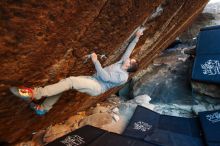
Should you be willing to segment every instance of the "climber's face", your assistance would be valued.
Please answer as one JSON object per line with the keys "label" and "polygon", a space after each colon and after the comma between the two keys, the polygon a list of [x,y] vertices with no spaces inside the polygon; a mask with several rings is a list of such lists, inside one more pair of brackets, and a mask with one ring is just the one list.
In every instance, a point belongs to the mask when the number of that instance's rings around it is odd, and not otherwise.
{"label": "climber's face", "polygon": [[131,59],[129,58],[125,60],[123,64],[123,68],[126,69],[130,68],[132,65],[132,64],[136,63],[136,60],[135,59]]}

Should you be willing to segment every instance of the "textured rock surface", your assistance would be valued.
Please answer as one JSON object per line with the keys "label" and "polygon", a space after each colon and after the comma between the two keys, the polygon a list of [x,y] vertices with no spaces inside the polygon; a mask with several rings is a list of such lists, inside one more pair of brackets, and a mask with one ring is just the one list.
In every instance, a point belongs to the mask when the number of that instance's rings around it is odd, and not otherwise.
{"label": "textured rock surface", "polygon": [[216,3],[209,2],[204,9],[202,13],[199,14],[199,15],[190,27],[183,32],[185,33],[182,33],[180,37],[179,37],[181,41],[187,43],[191,44],[195,44],[196,42],[193,38],[197,37],[198,33],[199,33],[201,28],[204,27],[212,26],[216,25],[220,25],[220,11],[219,6],[220,8],[220,2],[216,2]]}
{"label": "textured rock surface", "polygon": [[[161,114],[182,117],[188,117],[186,118],[194,117],[198,112],[210,110],[216,110],[220,109],[220,100],[214,99],[210,100],[207,96],[202,95],[200,96],[194,94],[193,101],[194,99],[197,105],[184,105],[184,99],[178,104],[172,104],[172,101],[166,104],[167,103],[157,104],[159,103],[153,104],[149,103],[151,99],[147,94],[138,96],[131,100],[126,100],[123,98],[112,94],[112,96],[108,98],[104,101],[99,103],[94,107],[89,108],[89,110],[80,112],[76,115],[70,117],[69,119],[62,123],[62,125],[69,126],[71,127],[71,130],[74,130],[85,124],[91,125],[91,124],[106,130],[109,131],[120,134],[123,132],[129,121],[137,105],[140,105],[152,110]],[[43,146],[43,140],[42,135],[46,132],[41,130],[41,131],[35,133],[35,134],[32,138],[32,142],[36,142]],[[161,62],[158,60],[163,60],[166,64],[170,62],[171,65],[174,60],[168,58],[164,58],[164,53],[170,55],[170,50],[167,51],[163,51],[163,55],[159,56],[153,63],[154,65],[156,61],[157,65]],[[178,53],[174,53],[172,58],[176,57],[176,59],[180,57]],[[23,142],[19,144],[31,144],[29,140],[28,142]],[[51,128],[47,128],[46,134],[51,130]],[[52,137],[54,137],[54,134],[50,132]],[[190,87],[184,86],[182,88],[188,88]],[[160,70],[164,70],[162,66]],[[181,72],[186,76],[185,72]],[[152,78],[154,78],[154,74],[152,74]],[[186,52],[182,50],[178,51]],[[179,67],[178,70],[182,70]],[[185,82],[183,79],[181,82]],[[176,100],[175,98],[171,100]],[[48,134],[47,137],[50,137]],[[173,64],[173,68],[175,67]],[[150,66],[147,68],[151,68]],[[57,129],[60,131],[62,130]],[[178,98],[180,97],[175,97]],[[112,120],[111,118],[112,115]]]}
{"label": "textured rock surface", "polygon": [[182,42],[187,43],[191,45],[196,45],[196,43],[195,39],[192,39],[196,37],[197,37],[198,33],[199,33],[201,28],[204,27],[210,26],[214,24],[210,23],[215,19],[214,15],[210,13],[201,13],[190,27],[186,30],[185,30],[183,34],[182,33],[180,37],[179,37]]}
{"label": "textured rock surface", "polygon": [[202,94],[215,98],[219,99],[220,97],[220,92],[219,88],[220,90],[220,85],[216,84],[202,82],[196,81],[192,81],[191,85],[192,85],[193,90],[201,94]]}
{"label": "textured rock surface", "polygon": [[110,124],[112,121],[112,116],[108,113],[97,113],[92,115],[91,115],[82,120],[79,125],[81,127],[86,125],[90,125],[101,128],[103,125]]}
{"label": "textured rock surface", "polygon": [[153,64],[149,66],[149,67],[146,74],[144,74],[141,78],[136,81],[134,79],[133,92],[133,96],[135,97],[141,95],[147,94],[152,98],[151,103],[169,104],[173,103],[178,104],[182,104],[189,105],[194,104],[194,101],[192,97],[191,89],[190,85],[191,81],[191,73],[192,59],[190,59],[188,55],[184,54],[183,53],[183,49],[179,48],[175,48],[177,49],[170,49],[163,51],[163,52],[160,57],[156,58],[153,62]]}
{"label": "textured rock surface", "polygon": [[[146,23],[147,29],[138,46],[135,51],[133,56],[139,60],[141,68],[146,67],[159,52],[171,43],[192,21],[202,10],[207,2],[207,0],[142,0],[96,0],[92,1],[84,0],[76,0],[72,1],[66,0],[62,1],[46,0],[19,0],[17,1],[0,1],[0,63],[1,65],[0,78],[0,141],[11,143],[27,139],[35,130],[42,129],[54,123],[62,121],[78,111],[84,110],[99,101],[103,100],[111,93],[118,89],[114,89],[100,96],[93,98],[83,94],[71,91],[64,94],[56,106],[44,117],[36,117],[28,107],[28,104],[13,96],[8,92],[8,87],[16,85],[41,86],[56,82],[62,78],[72,75],[90,75],[94,73],[94,69],[92,63],[83,64],[83,60],[82,56],[94,51],[100,54],[106,54],[109,58],[103,62],[104,66],[112,63],[116,61],[125,49],[118,49],[130,35],[136,27],[143,23],[148,18]],[[154,12],[160,4],[161,9],[155,13]]]}
{"label": "textured rock surface", "polygon": [[56,124],[56,125],[49,127],[46,132],[43,138],[44,142],[48,143],[51,142],[59,137],[60,137],[70,132],[71,131],[71,127],[67,125],[64,124],[60,125]]}

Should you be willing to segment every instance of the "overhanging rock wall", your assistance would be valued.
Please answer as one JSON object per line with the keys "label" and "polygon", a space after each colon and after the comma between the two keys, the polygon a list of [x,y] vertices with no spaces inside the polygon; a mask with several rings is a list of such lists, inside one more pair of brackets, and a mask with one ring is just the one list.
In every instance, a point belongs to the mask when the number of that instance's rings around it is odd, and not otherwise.
{"label": "overhanging rock wall", "polygon": [[146,67],[159,52],[168,46],[192,21],[202,10],[208,0],[106,0],[65,0],[61,1],[49,0],[3,0],[0,4],[0,62],[1,66],[0,70],[0,141],[5,141],[12,143],[22,140],[28,139],[32,132],[46,127],[54,123],[60,122],[80,110],[84,110],[99,101],[103,100],[110,94],[116,91],[117,88],[97,97],[91,97],[74,91],[66,92],[52,110],[45,117],[38,117],[28,108],[28,104],[11,95],[8,89],[11,86],[17,86],[21,85],[32,86],[41,86],[56,82],[61,79],[69,76],[86,75],[92,75],[94,72],[94,68],[91,62],[84,64],[83,56],[94,51],[100,54],[105,54],[108,58],[102,62],[104,66],[115,62],[123,53],[124,49],[119,49],[124,43],[133,31],[141,24],[145,22],[147,29],[139,44],[132,55],[140,62],[142,68]]}

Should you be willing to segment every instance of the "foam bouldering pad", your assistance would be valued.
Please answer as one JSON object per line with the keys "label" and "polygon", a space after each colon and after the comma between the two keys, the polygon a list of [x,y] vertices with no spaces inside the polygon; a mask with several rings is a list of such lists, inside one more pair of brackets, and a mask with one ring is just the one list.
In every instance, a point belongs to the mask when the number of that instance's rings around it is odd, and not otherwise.
{"label": "foam bouldering pad", "polygon": [[219,40],[220,34],[220,26],[210,26],[212,27],[207,27],[203,28],[200,30],[197,42],[196,51],[196,55],[203,55],[207,54],[211,55],[220,54],[220,48],[219,50],[220,44]]}
{"label": "foam bouldering pad", "polygon": [[220,146],[220,110],[214,110],[216,111],[211,111],[201,112],[199,113],[199,117],[201,124],[203,133],[204,133],[205,140],[207,144],[207,145],[212,146]]}
{"label": "foam bouldering pad", "polygon": [[124,135],[139,139],[143,140],[147,135],[152,133],[154,129],[156,129],[157,128],[160,116],[159,114],[153,111],[147,109],[141,106],[137,106],[133,115],[128,125],[124,131],[123,134]]}
{"label": "foam bouldering pad", "polygon": [[209,82],[216,83],[220,83],[220,40],[219,42],[220,34],[220,26],[216,26],[212,27],[209,27],[201,29],[199,34],[197,44],[196,51],[196,55],[194,63],[192,75],[192,79],[195,80]]}
{"label": "foam bouldering pad", "polygon": [[219,143],[208,143],[207,146],[220,146]]}
{"label": "foam bouldering pad", "polygon": [[188,145],[193,146],[202,146],[204,145],[203,141],[201,137],[201,128],[199,124],[199,119],[197,118],[191,118],[177,117],[173,116],[161,115],[158,123],[157,129],[155,129],[151,135],[147,135],[144,140],[155,144],[161,144],[169,146],[184,146]]}
{"label": "foam bouldering pad", "polygon": [[201,138],[197,137],[194,137],[182,134],[172,132],[167,130],[155,129],[155,131],[151,134],[152,135],[146,136],[144,140],[148,142],[160,145],[171,146],[204,146],[204,144]]}
{"label": "foam bouldering pad", "polygon": [[160,114],[150,110],[141,106],[137,106],[137,107],[130,121],[130,122],[124,131],[123,134],[124,135],[146,141],[154,144],[172,146],[183,146],[187,144],[191,144],[193,146],[203,146],[203,141],[200,135],[201,132],[198,118],[187,118],[170,116],[164,115],[160,115]]}
{"label": "foam bouldering pad", "polygon": [[93,142],[90,144],[88,145],[91,146],[158,146],[156,145],[145,142],[134,139],[130,137],[123,136],[115,133],[106,133],[104,134],[98,138]]}
{"label": "foam bouldering pad", "polygon": [[161,115],[158,123],[158,129],[161,129],[185,135],[195,137],[200,137],[201,135],[201,127],[199,123],[199,119],[197,118],[189,118],[179,117],[173,116]]}
{"label": "foam bouldering pad", "polygon": [[74,131],[62,137],[57,139],[54,141],[46,145],[47,146],[64,146],[68,145],[77,146],[86,146],[93,141],[105,133],[106,133],[106,131],[92,126],[87,125]]}
{"label": "foam bouldering pad", "polygon": [[220,61],[219,63],[220,54],[218,55],[203,55],[197,56],[194,62],[193,72],[192,74],[192,78],[193,80],[202,81],[210,83],[220,83]]}

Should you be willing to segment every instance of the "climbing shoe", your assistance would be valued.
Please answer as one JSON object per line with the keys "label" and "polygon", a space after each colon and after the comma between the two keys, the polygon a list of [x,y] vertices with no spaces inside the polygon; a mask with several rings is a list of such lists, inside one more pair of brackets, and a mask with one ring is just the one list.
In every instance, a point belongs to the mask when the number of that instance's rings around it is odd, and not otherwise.
{"label": "climbing shoe", "polygon": [[30,101],[35,100],[33,94],[33,89],[32,88],[20,87],[10,87],[10,91],[16,96],[24,100],[29,100]]}
{"label": "climbing shoe", "polygon": [[33,103],[32,101],[30,104],[30,108],[34,111],[35,111],[36,114],[40,116],[42,116],[46,114],[47,112],[48,111],[44,109],[41,105]]}

